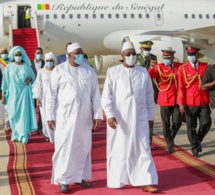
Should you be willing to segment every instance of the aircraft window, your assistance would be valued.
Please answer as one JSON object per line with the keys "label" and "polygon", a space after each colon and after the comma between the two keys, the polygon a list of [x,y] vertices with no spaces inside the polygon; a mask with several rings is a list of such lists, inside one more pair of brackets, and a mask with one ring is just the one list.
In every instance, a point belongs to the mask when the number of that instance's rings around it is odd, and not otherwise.
{"label": "aircraft window", "polygon": [[188,18],[188,14],[185,14],[185,18],[187,19]]}
{"label": "aircraft window", "polygon": [[49,19],[49,14],[46,14],[46,19]]}
{"label": "aircraft window", "polygon": [[54,14],[53,18],[54,16],[54,19],[57,19],[57,14]]}
{"label": "aircraft window", "polygon": [[96,18],[96,14],[93,14],[93,18],[95,19]]}
{"label": "aircraft window", "polygon": [[69,18],[72,19],[73,17],[73,15],[71,14],[69,14]]}
{"label": "aircraft window", "polygon": [[126,18],[127,18],[127,14],[123,14],[123,17]]}
{"label": "aircraft window", "polygon": [[108,14],[108,18],[112,18],[112,15],[110,14]]}
{"label": "aircraft window", "polygon": [[79,14],[77,14],[77,18],[80,19],[81,17],[81,15]]}
{"label": "aircraft window", "polygon": [[65,15],[63,13],[61,16],[62,19],[65,19]]}
{"label": "aircraft window", "polygon": [[116,18],[119,18],[119,14],[116,14]]}
{"label": "aircraft window", "polygon": [[199,14],[199,18],[202,19],[202,14]]}
{"label": "aircraft window", "polygon": [[157,15],[158,20],[159,19],[161,18],[161,14],[159,12]]}
{"label": "aircraft window", "polygon": [[195,19],[195,14],[192,14],[192,18]]}
{"label": "aircraft window", "polygon": [[214,20],[215,18],[215,13],[213,16]]}
{"label": "aircraft window", "polygon": [[85,14],[85,18],[89,18],[88,14]]}
{"label": "aircraft window", "polygon": [[135,17],[134,14],[131,14],[131,18],[134,18]]}
{"label": "aircraft window", "polygon": [[138,17],[141,18],[142,18],[142,14],[138,14]]}
{"label": "aircraft window", "polygon": [[104,18],[104,14],[100,14],[100,18]]}
{"label": "aircraft window", "polygon": [[209,19],[209,14],[206,14],[206,18]]}
{"label": "aircraft window", "polygon": [[148,14],[146,14],[146,18],[150,18],[150,15]]}

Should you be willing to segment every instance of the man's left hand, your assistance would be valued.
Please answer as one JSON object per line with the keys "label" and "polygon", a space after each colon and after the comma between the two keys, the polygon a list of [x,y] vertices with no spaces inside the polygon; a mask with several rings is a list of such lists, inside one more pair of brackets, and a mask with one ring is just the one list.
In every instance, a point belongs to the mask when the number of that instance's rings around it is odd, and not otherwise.
{"label": "man's left hand", "polygon": [[94,119],[93,122],[93,129],[96,130],[99,128],[101,121],[101,119]]}

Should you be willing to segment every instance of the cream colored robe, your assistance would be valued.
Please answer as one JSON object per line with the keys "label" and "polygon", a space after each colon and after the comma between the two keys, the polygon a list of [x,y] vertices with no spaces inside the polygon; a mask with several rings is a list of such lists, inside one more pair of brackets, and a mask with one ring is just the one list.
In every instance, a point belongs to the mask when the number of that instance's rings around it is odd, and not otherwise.
{"label": "cream colored robe", "polygon": [[116,131],[107,124],[107,186],[113,188],[119,188],[128,185],[139,186],[158,183],[158,178],[155,165],[151,153],[149,142],[149,126],[148,121],[154,119],[154,111],[155,107],[152,84],[151,80],[146,69],[139,66],[134,66],[134,68],[126,68],[122,64],[108,69],[102,96],[102,106],[106,114],[107,118],[115,117],[118,123]]}
{"label": "cream colored robe", "polygon": [[52,182],[54,184],[67,184],[75,182],[81,182],[82,179],[91,179],[91,164],[92,126],[92,119],[103,119],[102,112],[100,95],[97,76],[94,70],[87,64],[83,63],[78,67],[73,67],[69,65],[68,61],[67,61],[55,67],[52,73],[46,99],[46,117],[47,121],[52,120],[56,120],[55,141],[55,150],[52,161],[53,161]]}

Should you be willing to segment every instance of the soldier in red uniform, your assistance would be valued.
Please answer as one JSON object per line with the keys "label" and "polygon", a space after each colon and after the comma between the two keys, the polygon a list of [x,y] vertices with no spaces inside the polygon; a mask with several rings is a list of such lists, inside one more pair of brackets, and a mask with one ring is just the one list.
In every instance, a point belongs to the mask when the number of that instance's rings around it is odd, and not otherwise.
{"label": "soldier in red uniform", "polygon": [[[211,126],[211,121],[209,104],[210,102],[209,95],[208,91],[204,91],[201,87],[201,81],[203,76],[205,72],[208,67],[208,63],[203,63],[198,60],[199,51],[200,49],[189,46],[186,49],[188,57],[188,62],[179,68],[178,85],[178,89],[177,102],[179,105],[181,112],[185,112],[187,129],[188,138],[192,146],[191,150],[194,157],[199,157],[199,153],[202,152],[201,141],[202,143],[203,139],[208,132]],[[197,132],[197,118],[199,118],[199,128]]]}
{"label": "soldier in red uniform", "polygon": [[[183,63],[174,62],[174,55],[175,51],[171,50],[162,50],[163,54],[163,63],[156,64],[155,66],[150,65],[152,66],[148,69],[149,74],[156,84],[159,91],[158,94],[158,99],[157,104],[160,105],[160,111],[163,127],[163,131],[164,137],[167,143],[167,152],[170,153],[174,152],[174,139],[176,135],[182,124],[182,118],[181,114],[179,110],[179,106],[176,104],[177,90],[177,85],[178,69],[182,64]],[[170,121],[172,121],[172,125],[171,123]]]}

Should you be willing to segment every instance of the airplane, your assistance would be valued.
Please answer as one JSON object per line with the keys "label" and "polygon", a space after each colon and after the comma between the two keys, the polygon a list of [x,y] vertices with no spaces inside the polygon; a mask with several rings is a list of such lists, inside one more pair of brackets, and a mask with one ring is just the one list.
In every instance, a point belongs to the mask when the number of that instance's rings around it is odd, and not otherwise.
{"label": "airplane", "polygon": [[[42,0],[35,1],[31,0],[10,0],[4,1],[0,0],[0,22],[1,26],[0,31],[0,47],[5,47],[10,48],[18,44],[26,48],[28,53],[33,57],[34,49],[38,46],[42,47],[45,53],[51,51],[57,55],[65,53],[65,44],[68,42],[78,42],[82,47],[85,53],[94,56],[96,68],[99,70],[118,64],[123,42],[130,41],[134,43],[136,51],[140,52],[140,47],[139,42],[145,40],[152,40],[154,44],[151,52],[160,58],[162,54],[161,50],[170,45],[176,52],[176,56],[181,62],[186,61],[186,57],[185,46],[190,45],[201,48],[201,52],[206,56],[213,61],[215,60],[215,1],[213,0],[117,0],[95,0],[91,1],[87,0],[74,1],[62,0],[54,0],[50,1]],[[23,28],[20,24],[23,22],[19,15],[24,6],[30,6],[31,22],[31,28]]]}

